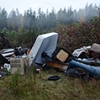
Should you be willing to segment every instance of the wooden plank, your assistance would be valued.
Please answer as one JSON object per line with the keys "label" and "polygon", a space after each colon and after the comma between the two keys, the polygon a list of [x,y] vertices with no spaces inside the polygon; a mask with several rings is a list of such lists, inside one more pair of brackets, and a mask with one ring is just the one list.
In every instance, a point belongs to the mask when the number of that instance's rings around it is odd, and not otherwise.
{"label": "wooden plank", "polygon": [[46,63],[47,66],[60,69],[61,71],[65,71],[68,67],[68,64],[66,63],[62,63],[49,61]]}

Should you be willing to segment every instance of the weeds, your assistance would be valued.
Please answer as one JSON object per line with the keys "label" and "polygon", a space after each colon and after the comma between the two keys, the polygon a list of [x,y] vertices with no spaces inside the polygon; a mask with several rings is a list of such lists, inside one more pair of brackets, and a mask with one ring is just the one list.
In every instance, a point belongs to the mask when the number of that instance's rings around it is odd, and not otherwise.
{"label": "weeds", "polygon": [[8,87],[12,94],[13,93],[15,95],[19,96],[23,95],[24,91],[24,88],[23,90],[22,85],[20,81],[21,80],[18,74],[17,73],[11,76],[11,80],[8,85]]}
{"label": "weeds", "polygon": [[[90,100],[88,99],[94,100],[98,100],[99,97],[100,99],[100,91],[99,93],[100,86],[100,82],[95,80],[91,80],[88,82],[84,82],[83,80],[76,78],[71,79],[70,77],[65,76],[62,72],[58,72],[54,70],[45,70],[47,71],[41,70],[40,73],[36,73],[35,68],[32,66],[29,71],[29,72],[22,76],[23,75],[15,74],[7,76],[0,80],[0,90],[1,88],[0,95],[1,99],[0,100],[65,100],[81,100],[79,99],[86,100]],[[60,76],[61,78],[59,80],[55,81],[49,81],[47,80],[49,76],[55,75],[55,74]]]}

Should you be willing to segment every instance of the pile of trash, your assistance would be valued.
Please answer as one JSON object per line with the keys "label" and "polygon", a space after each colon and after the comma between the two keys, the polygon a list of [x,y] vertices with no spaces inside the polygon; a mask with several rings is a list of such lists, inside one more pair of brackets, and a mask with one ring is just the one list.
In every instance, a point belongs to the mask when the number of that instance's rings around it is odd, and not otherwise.
{"label": "pile of trash", "polygon": [[[18,70],[14,68],[16,67],[16,68],[20,66],[25,67],[25,63],[29,63],[28,62],[24,62],[27,60],[23,61],[21,60],[25,60],[23,59],[27,58],[27,53],[28,49],[26,48],[22,49],[21,47],[15,47],[17,48],[12,49],[14,48],[2,49],[0,52],[0,77],[1,77],[8,74],[8,73],[11,74],[9,73],[14,73]],[[23,67],[22,71],[24,69]],[[14,70],[16,71],[13,71]],[[24,75],[24,72],[23,73]]]}
{"label": "pile of trash", "polygon": [[[61,70],[66,76],[75,77],[73,78],[80,77],[84,79],[88,79],[93,78],[100,79],[100,44],[94,43],[90,46],[84,46],[75,50],[74,51],[71,55],[67,50],[63,49],[65,48],[56,47],[57,43],[58,35],[58,33],[52,32],[50,33],[39,35],[36,39],[36,40],[31,49],[26,48],[22,49],[20,46],[15,48],[2,49],[0,52],[0,77],[4,75],[8,72],[12,74],[16,73],[19,69],[19,74],[20,74],[24,75],[28,70],[31,66],[31,65],[35,65],[36,67],[36,72],[40,74],[40,70],[47,67],[52,67],[52,68]],[[6,69],[6,71],[3,70]],[[57,75],[56,77],[58,77]]]}
{"label": "pile of trash", "polygon": [[93,78],[98,79],[100,79],[100,44],[94,43],[93,42],[92,46],[82,47],[84,48],[76,49],[73,53],[74,59],[73,59],[69,62],[68,67],[65,73],[67,75],[73,77],[81,77],[85,79]]}

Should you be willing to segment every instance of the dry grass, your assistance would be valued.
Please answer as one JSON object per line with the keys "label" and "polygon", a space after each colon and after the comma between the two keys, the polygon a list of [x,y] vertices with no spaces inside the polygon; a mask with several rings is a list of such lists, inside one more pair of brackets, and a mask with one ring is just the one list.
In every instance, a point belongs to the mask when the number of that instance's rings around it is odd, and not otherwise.
{"label": "dry grass", "polygon": [[[26,75],[22,76],[21,76],[17,74],[6,76],[1,78],[0,81],[0,100],[99,100],[100,96],[100,81],[93,80],[93,79],[87,82],[84,82],[83,80],[75,78],[73,79],[66,76],[65,76],[63,72],[60,72],[52,69],[48,70],[41,70],[41,72],[35,74],[33,69],[31,69]],[[47,80],[49,76],[53,76],[51,75],[59,75],[60,77],[60,79],[56,81],[49,81]]]}

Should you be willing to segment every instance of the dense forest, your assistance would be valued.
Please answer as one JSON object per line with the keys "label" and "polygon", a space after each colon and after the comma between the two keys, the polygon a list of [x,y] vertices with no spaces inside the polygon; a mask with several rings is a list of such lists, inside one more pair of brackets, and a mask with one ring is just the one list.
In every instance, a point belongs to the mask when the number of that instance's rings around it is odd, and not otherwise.
{"label": "dense forest", "polygon": [[46,13],[45,14],[42,10],[41,12],[41,8],[38,9],[38,12],[33,11],[31,8],[29,10],[25,11],[24,15],[20,14],[18,9],[15,10],[17,11],[12,10],[8,15],[7,11],[3,8],[4,9],[0,9],[0,29],[2,29],[6,27],[6,28],[11,30],[15,30],[19,32],[20,32],[20,30],[24,28],[27,29],[41,29],[39,30],[49,29],[53,27],[55,27],[59,24],[61,24],[68,25],[73,23],[74,22],[85,22],[83,21],[89,22],[91,19],[92,18],[96,16],[100,16],[100,11],[99,6],[98,8],[95,4],[94,7],[92,4],[88,5],[88,3],[84,9],[79,9],[78,11],[74,10],[72,10],[72,7],[71,7],[67,9],[60,9],[56,14],[54,9],[52,9],[52,10],[49,14],[48,9]]}
{"label": "dense forest", "polygon": [[[89,45],[93,43],[93,42],[97,42],[100,43],[100,39],[99,41],[100,35],[100,5],[99,7],[95,5],[90,4],[89,6],[88,3],[85,7],[85,8],[77,10],[72,10],[72,6],[67,9],[60,9],[56,14],[54,9],[53,8],[51,12],[46,11],[48,12],[44,13],[39,7],[38,12],[33,11],[31,8],[29,10],[25,11],[23,15],[19,13],[19,11],[17,8],[16,11],[12,10],[8,15],[7,11],[4,8],[0,9],[0,32],[5,34],[9,40],[14,44],[12,45],[22,45],[27,46],[23,44],[25,44],[33,42],[38,34],[41,34],[45,32],[49,32],[54,31],[59,33],[58,43],[58,47],[59,46],[66,48],[70,46],[70,44],[72,48],[74,45],[74,48],[73,49],[67,48],[72,51],[74,49],[83,45]],[[34,33],[34,37],[33,35]],[[23,40],[22,38],[23,36]]]}

